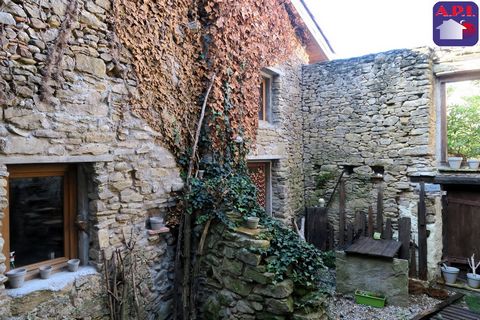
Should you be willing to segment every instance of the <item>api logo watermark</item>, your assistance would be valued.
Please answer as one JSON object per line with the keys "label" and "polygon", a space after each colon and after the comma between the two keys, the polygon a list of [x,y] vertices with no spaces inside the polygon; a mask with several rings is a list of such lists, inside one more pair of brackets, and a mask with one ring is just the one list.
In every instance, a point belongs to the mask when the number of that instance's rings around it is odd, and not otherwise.
{"label": "api logo watermark", "polygon": [[478,14],[478,6],[473,2],[457,2],[443,1],[435,4],[433,8],[433,41],[439,46],[474,46],[478,41],[478,24],[479,19]]}

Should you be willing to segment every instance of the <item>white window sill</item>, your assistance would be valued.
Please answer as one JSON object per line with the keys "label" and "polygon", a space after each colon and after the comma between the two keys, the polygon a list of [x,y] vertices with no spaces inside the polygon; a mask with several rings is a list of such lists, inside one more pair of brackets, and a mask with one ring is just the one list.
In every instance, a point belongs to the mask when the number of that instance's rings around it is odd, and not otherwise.
{"label": "white window sill", "polygon": [[68,285],[72,283],[79,278],[89,275],[97,274],[98,273],[94,267],[90,266],[83,266],[78,269],[78,271],[74,272],[63,271],[52,274],[48,279],[40,279],[40,278],[28,280],[25,281],[22,287],[13,289],[7,289],[6,291],[7,295],[13,298],[21,297],[29,294],[36,291],[46,290],[51,291],[60,291]]}
{"label": "white window sill", "polygon": [[266,129],[271,130],[275,130],[276,128],[276,126],[271,122],[263,120],[259,120],[259,123],[258,128],[261,129],[265,130]]}

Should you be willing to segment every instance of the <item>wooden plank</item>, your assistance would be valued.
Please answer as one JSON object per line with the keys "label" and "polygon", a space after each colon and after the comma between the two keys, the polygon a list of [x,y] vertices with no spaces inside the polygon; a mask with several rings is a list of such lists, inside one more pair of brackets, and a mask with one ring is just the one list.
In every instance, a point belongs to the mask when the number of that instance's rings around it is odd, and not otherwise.
{"label": "wooden plank", "polygon": [[354,232],[354,228],[352,224],[350,223],[348,223],[347,228],[347,244],[350,245],[353,243]]}
{"label": "wooden plank", "polygon": [[448,203],[453,203],[457,204],[473,206],[480,207],[480,201],[474,201],[466,199],[459,199],[451,197],[448,198]]}
{"label": "wooden plank", "polygon": [[327,209],[325,208],[318,208],[318,214],[317,212],[318,218],[318,233],[317,237],[318,243],[315,245],[321,250],[326,250],[327,243],[328,239],[328,233],[327,229],[328,227],[328,216]]}
{"label": "wooden plank", "polygon": [[345,243],[345,222],[346,224],[345,217],[346,195],[345,186],[345,181],[341,179],[339,186],[339,242],[339,246],[343,246]]}
{"label": "wooden plank", "polygon": [[327,212],[326,208],[318,208],[306,208],[305,229],[305,240],[321,250],[326,250],[327,243],[328,237],[328,229],[327,231],[328,219]]}
{"label": "wooden plank", "polygon": [[432,316],[440,311],[444,308],[448,306],[462,298],[463,298],[464,294],[460,293],[457,293],[447,299],[436,305],[431,309],[424,312],[418,315],[411,319],[412,320],[419,320],[428,319]]}
{"label": "wooden plank", "polygon": [[418,259],[419,259],[418,271],[420,280],[427,280],[427,241],[426,218],[425,190],[425,183],[420,181],[420,199],[418,205],[418,227],[419,255]]}
{"label": "wooden plank", "polygon": [[393,258],[397,254],[401,246],[400,242],[392,240],[382,240],[384,239],[377,240],[367,237],[360,239],[347,248],[344,252],[350,253],[367,255],[371,256]]}
{"label": "wooden plank", "polygon": [[390,218],[389,217],[386,221],[384,233],[384,239],[391,240],[392,238],[392,222]]}
{"label": "wooden plank", "polygon": [[416,245],[414,241],[411,246],[409,248],[410,252],[409,269],[409,277],[412,278],[418,278],[417,268],[416,253]]}
{"label": "wooden plank", "polygon": [[367,221],[367,217],[366,213],[362,212],[360,216],[360,224],[362,228],[360,234],[358,235],[363,236],[367,236],[367,228],[368,230]]}
{"label": "wooden plank", "polygon": [[384,211],[383,200],[383,192],[384,194],[383,187],[383,183],[379,183],[378,186],[377,200],[376,225],[375,231],[381,233],[383,239],[383,215]]}
{"label": "wooden plank", "polygon": [[354,233],[355,237],[360,234],[362,228],[361,225],[361,212],[357,211],[355,212],[354,223]]}
{"label": "wooden plank", "polygon": [[449,184],[456,185],[454,184],[461,185],[480,185],[480,179],[472,177],[458,176],[438,176],[434,178],[434,183],[438,184],[442,184],[444,185]]}
{"label": "wooden plank", "polygon": [[304,209],[305,218],[304,231],[305,240],[306,242],[310,242],[310,231],[309,224],[310,226],[309,219],[309,209],[310,208],[306,207]]}
{"label": "wooden plank", "polygon": [[373,209],[370,205],[368,211],[368,220],[367,237],[372,237],[374,228],[373,215]]}
{"label": "wooden plank", "polygon": [[399,253],[399,258],[402,259],[406,259],[408,260],[410,256],[410,248],[411,226],[411,219],[407,217],[401,217],[398,222],[399,236],[399,240],[402,244],[402,246]]}
{"label": "wooden plank", "polygon": [[328,250],[334,250],[335,246],[335,235],[333,225],[329,223],[328,226]]}

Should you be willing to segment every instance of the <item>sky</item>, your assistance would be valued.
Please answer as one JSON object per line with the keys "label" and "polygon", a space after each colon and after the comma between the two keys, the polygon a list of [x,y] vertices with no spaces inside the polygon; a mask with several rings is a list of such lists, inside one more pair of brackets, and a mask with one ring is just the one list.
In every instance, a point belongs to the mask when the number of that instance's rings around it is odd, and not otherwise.
{"label": "sky", "polygon": [[347,58],[394,49],[409,48],[428,45],[434,46],[432,38],[432,7],[438,1],[430,0],[304,0],[336,53],[335,58]]}

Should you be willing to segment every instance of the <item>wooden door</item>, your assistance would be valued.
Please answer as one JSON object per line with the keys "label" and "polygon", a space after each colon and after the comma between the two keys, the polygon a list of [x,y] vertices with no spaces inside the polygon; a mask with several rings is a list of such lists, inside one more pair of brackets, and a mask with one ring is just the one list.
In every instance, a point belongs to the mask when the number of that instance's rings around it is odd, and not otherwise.
{"label": "wooden door", "polygon": [[460,186],[459,185],[446,187],[447,193],[445,204],[447,209],[444,212],[444,255],[449,261],[462,263],[465,259],[469,257],[474,253],[477,259],[480,258],[480,186]]}
{"label": "wooden door", "polygon": [[267,197],[267,163],[263,162],[252,162],[248,164],[248,168],[250,177],[255,185],[257,189],[257,196],[259,204],[266,209]]}

